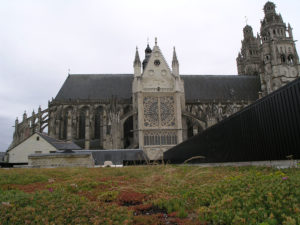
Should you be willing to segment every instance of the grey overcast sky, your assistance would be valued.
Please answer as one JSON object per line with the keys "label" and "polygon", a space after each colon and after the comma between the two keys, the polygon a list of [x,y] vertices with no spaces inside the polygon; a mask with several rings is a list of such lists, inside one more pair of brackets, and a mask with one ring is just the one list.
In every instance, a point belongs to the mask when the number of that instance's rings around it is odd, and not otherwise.
{"label": "grey overcast sky", "polygon": [[[148,37],[151,47],[154,43],[154,38],[158,37],[158,43],[166,59],[170,64],[172,53],[172,49],[175,45],[179,61],[181,74],[216,74],[220,75],[237,74],[235,59],[241,47],[242,30],[245,25],[245,15],[248,19],[248,24],[252,26],[255,34],[259,31],[265,0],[131,0],[0,0],[0,151],[5,151],[12,140],[14,120],[18,116],[20,121],[25,109],[30,116],[33,109],[37,111],[39,104],[44,109],[51,98],[55,97],[67,76],[69,68],[71,73],[133,73],[132,65],[136,46],[138,46],[141,58],[145,57],[144,52]],[[293,28],[295,41],[300,38],[300,0],[276,0],[277,12],[281,13],[285,22],[290,23]]]}

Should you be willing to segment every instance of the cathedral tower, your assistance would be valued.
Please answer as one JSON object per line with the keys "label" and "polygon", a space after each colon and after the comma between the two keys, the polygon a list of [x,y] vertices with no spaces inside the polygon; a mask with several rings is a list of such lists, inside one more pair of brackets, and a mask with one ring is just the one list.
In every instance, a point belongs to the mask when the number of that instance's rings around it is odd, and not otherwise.
{"label": "cathedral tower", "polygon": [[275,9],[276,5],[271,2],[267,2],[264,7],[265,16],[261,23],[261,36],[262,40],[261,49],[261,59],[262,63],[261,72],[261,82],[263,95],[268,94],[298,77],[299,77],[300,66],[299,65],[299,60],[294,40],[293,41],[292,29],[290,25],[286,26],[283,20],[281,15],[277,13]]}
{"label": "cathedral tower", "polygon": [[140,64],[137,52],[134,63],[134,77],[132,89],[133,93],[133,109],[136,113],[134,119],[134,141],[139,144],[139,148],[144,150],[150,160],[155,160],[162,159],[163,152],[181,142],[182,142],[182,110],[184,110],[184,89],[183,82],[179,75],[179,65],[175,50],[174,48],[172,67],[172,72],[163,56],[160,49],[157,44],[157,40],[155,40],[155,46],[151,49],[148,44],[145,53],[145,59],[143,62],[143,72],[140,74]]}
{"label": "cathedral tower", "polygon": [[257,37],[254,37],[252,27],[248,25],[246,25],[243,30],[244,38],[242,42],[242,46],[241,51],[238,55],[237,60],[238,74],[241,75],[258,75],[261,62],[260,58],[260,38],[258,34]]}

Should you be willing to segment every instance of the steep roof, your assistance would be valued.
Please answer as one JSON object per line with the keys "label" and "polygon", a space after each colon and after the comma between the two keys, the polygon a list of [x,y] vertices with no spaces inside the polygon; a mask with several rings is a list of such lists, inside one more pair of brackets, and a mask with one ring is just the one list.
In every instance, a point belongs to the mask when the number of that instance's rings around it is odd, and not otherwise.
{"label": "steep roof", "polygon": [[133,75],[131,74],[81,74],[75,75],[69,75],[57,95],[55,100],[67,100],[71,99],[88,100],[107,99],[112,97],[112,96],[124,99],[130,99],[132,96],[132,88],[131,90]]}
{"label": "steep roof", "polygon": [[[186,102],[197,100],[201,101],[224,100],[222,101],[231,100],[254,100],[258,99],[258,93],[260,90],[260,81],[258,76],[221,75],[181,75],[181,77],[184,81]],[[79,99],[80,100],[88,100],[107,99],[112,97],[116,97],[120,99],[130,99],[132,96],[132,86],[133,74],[76,74],[74,75],[69,75],[54,100],[62,101]]]}
{"label": "steep roof", "polygon": [[48,143],[52,145],[58,150],[80,150],[81,148],[73,142],[71,141],[66,141],[58,140],[47,135],[48,134],[43,133],[39,133],[37,132],[40,136],[44,138]]}
{"label": "steep roof", "polygon": [[206,101],[217,100],[250,100],[254,101],[254,100],[258,99],[258,93],[260,90],[260,82],[259,77],[255,76],[249,76],[227,75],[184,75],[180,77],[184,79],[185,92],[185,96],[187,101],[196,100]]}
{"label": "steep roof", "polygon": [[48,134],[37,132],[35,132],[26,138],[16,145],[12,146],[11,146],[7,149],[7,153],[8,152],[14,148],[27,140],[35,134],[39,135],[41,137],[51,145],[58,150],[81,150],[81,147],[80,147],[73,142],[72,141],[68,141],[58,140],[47,135]]}

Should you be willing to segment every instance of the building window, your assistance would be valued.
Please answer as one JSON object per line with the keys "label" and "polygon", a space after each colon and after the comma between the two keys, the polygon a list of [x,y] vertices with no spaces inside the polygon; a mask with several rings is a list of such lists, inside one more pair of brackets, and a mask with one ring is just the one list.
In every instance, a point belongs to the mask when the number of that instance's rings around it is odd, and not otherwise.
{"label": "building window", "polygon": [[156,135],[155,138],[155,145],[160,145],[160,136]]}
{"label": "building window", "polygon": [[144,143],[145,147],[147,145],[149,145],[149,136],[145,135],[144,138]]}
{"label": "building window", "polygon": [[83,139],[85,138],[85,134],[86,118],[86,113],[87,109],[83,109],[80,111],[79,120],[79,139]]}
{"label": "building window", "polygon": [[39,141],[39,136],[37,136],[36,139],[36,141]]}
{"label": "building window", "polygon": [[161,144],[164,145],[166,144],[166,138],[163,134],[161,137]]}
{"label": "building window", "polygon": [[177,133],[173,131],[162,132],[158,132],[154,131],[155,132],[150,131],[152,132],[147,132],[144,136],[144,146],[148,146],[155,145],[153,146],[162,145],[176,145],[177,143]]}
{"label": "building window", "polygon": [[293,55],[289,55],[288,58],[288,63],[289,65],[293,65],[294,63],[294,59]]}
{"label": "building window", "polygon": [[111,134],[111,125],[107,125],[106,134],[109,135]]}
{"label": "building window", "polygon": [[154,136],[150,136],[150,145],[154,145]]}
{"label": "building window", "polygon": [[102,107],[98,107],[96,110],[95,117],[95,122],[94,126],[95,128],[94,133],[95,139],[100,139],[101,134],[102,122],[102,111],[103,113]]}
{"label": "building window", "polygon": [[281,63],[285,63],[286,61],[286,57],[283,53],[280,57],[281,59]]}
{"label": "building window", "polygon": [[171,136],[169,135],[167,135],[167,145],[170,145],[171,143]]}

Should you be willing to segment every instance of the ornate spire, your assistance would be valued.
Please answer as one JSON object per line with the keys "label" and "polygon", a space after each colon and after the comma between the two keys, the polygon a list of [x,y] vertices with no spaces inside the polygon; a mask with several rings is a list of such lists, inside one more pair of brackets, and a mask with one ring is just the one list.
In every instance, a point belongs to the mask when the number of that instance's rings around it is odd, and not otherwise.
{"label": "ornate spire", "polygon": [[137,67],[141,67],[141,63],[138,51],[138,47],[136,47],[136,50],[134,63],[134,67],[139,66]]}
{"label": "ornate spire", "polygon": [[27,118],[27,114],[25,110],[23,116],[23,120],[24,122]]}
{"label": "ornate spire", "polygon": [[173,53],[172,66],[173,67],[177,65],[179,65],[179,64],[176,53],[175,46],[173,49]]}
{"label": "ornate spire", "polygon": [[152,52],[152,50],[149,45],[149,43],[148,43],[146,48],[145,51],[145,60],[144,58],[142,65],[143,63],[143,70],[144,70],[147,64]]}
{"label": "ornate spire", "polygon": [[175,76],[179,76],[179,64],[176,53],[175,46],[173,52],[172,67],[172,71]]}
{"label": "ornate spire", "polygon": [[289,22],[288,24],[288,29],[289,37],[292,38],[293,38],[293,34],[292,30],[293,30]]}

